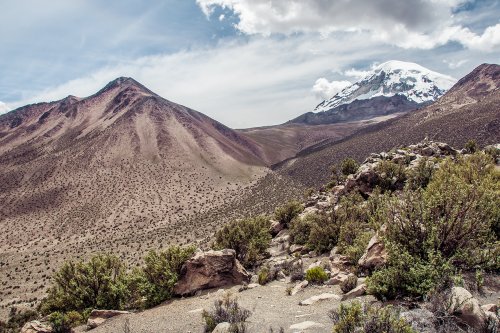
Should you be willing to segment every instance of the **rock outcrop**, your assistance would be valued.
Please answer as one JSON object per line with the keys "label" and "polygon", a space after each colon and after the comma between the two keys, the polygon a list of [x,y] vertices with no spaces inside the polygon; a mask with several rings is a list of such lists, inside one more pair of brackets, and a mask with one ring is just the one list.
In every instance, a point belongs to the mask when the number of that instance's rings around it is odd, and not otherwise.
{"label": "rock outcrop", "polygon": [[22,327],[20,332],[23,333],[52,333],[53,331],[52,327],[49,325],[45,323],[43,323],[37,320],[35,320],[27,323]]}
{"label": "rock outcrop", "polygon": [[372,270],[381,267],[386,264],[388,258],[388,254],[385,248],[384,244],[378,235],[378,233],[371,238],[363,256],[359,259],[358,264],[360,268],[365,269]]}
{"label": "rock outcrop", "polygon": [[210,251],[197,253],[184,264],[181,270],[179,280],[174,287],[174,294],[182,296],[191,295],[200,290],[215,288],[239,284],[250,281],[251,275],[247,272],[236,258],[236,254],[234,250],[225,249],[220,251]]}
{"label": "rock outcrop", "polygon": [[486,321],[488,317],[487,316],[481,307],[477,299],[475,299],[469,291],[461,287],[453,287],[451,291],[450,300],[450,308],[449,312],[459,318],[459,319],[475,329],[480,330],[484,328]]}

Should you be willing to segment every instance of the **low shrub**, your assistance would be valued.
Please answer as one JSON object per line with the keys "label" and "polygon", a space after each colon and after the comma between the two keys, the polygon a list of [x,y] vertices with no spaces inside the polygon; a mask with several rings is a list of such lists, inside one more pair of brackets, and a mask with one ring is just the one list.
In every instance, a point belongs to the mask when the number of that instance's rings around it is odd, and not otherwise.
{"label": "low shrub", "polygon": [[203,311],[202,317],[205,322],[205,332],[212,332],[219,323],[226,322],[232,325],[229,331],[233,333],[243,333],[247,332],[245,321],[252,315],[250,311],[240,307],[236,298],[227,293],[221,298],[214,302],[214,308],[211,312]]}
{"label": "low shrub", "polygon": [[73,332],[72,328],[82,323],[83,319],[82,315],[75,311],[71,311],[67,313],[58,312],[54,312],[49,315],[48,319],[52,327],[54,333],[69,333]]}
{"label": "low shrub", "polygon": [[339,309],[331,311],[329,315],[334,323],[333,333],[352,333],[356,332],[373,333],[418,333],[404,319],[400,318],[399,312],[391,306],[388,306],[379,308],[367,305],[362,305],[356,301],[348,305],[341,304]]}
{"label": "low shrub", "polygon": [[267,251],[272,237],[269,231],[270,225],[269,219],[263,216],[240,220],[235,221],[225,226],[215,234],[215,241],[213,247],[215,249],[222,249],[227,248],[235,250],[238,258],[243,265],[248,268],[254,265],[267,255]]}
{"label": "low shrub", "polygon": [[314,214],[308,217],[308,222],[306,222],[310,225],[310,229],[307,241],[307,247],[312,250],[316,251],[318,253],[322,253],[326,252],[330,250],[337,244],[338,238],[339,229],[340,225],[336,221],[332,221],[332,218],[324,214]]}
{"label": "low shrub", "polygon": [[145,266],[139,271],[135,270],[136,276],[131,278],[129,281],[133,281],[139,292],[139,295],[146,298],[146,307],[151,307],[157,305],[166,300],[172,297],[172,291],[180,273],[181,268],[185,261],[192,256],[196,249],[192,246],[186,247],[172,246],[162,251],[150,251],[145,257]]}
{"label": "low shrub", "polygon": [[321,284],[328,279],[328,275],[327,274],[323,268],[319,266],[317,266],[307,270],[305,274],[305,279],[310,283],[317,284]]}
{"label": "low shrub", "polygon": [[359,163],[355,160],[351,158],[347,158],[343,160],[340,165],[340,169],[341,173],[345,176],[356,173],[359,167]]}
{"label": "low shrub", "polygon": [[293,200],[282,206],[276,209],[274,215],[274,219],[286,227],[288,227],[291,221],[297,216],[304,210],[304,206],[299,202]]}
{"label": "low shrub", "polygon": [[312,223],[317,219],[316,214],[307,214],[303,219],[297,218],[293,219],[289,227],[289,231],[290,239],[291,243],[301,245],[306,245],[308,240],[311,229]]}
{"label": "low shrub", "polygon": [[274,277],[273,277],[269,267],[267,266],[262,266],[258,273],[258,282],[260,285],[264,285],[272,281]]}
{"label": "low shrub", "polygon": [[414,168],[407,170],[407,184],[411,189],[415,190],[419,188],[425,188],[431,180],[433,173],[435,169],[435,164],[426,157],[422,157]]}
{"label": "low shrub", "polygon": [[379,175],[379,179],[378,186],[384,191],[390,191],[401,190],[404,186],[407,179],[406,171],[406,167],[404,163],[400,163],[390,160],[382,160],[377,166],[375,170]]}
{"label": "low shrub", "polygon": [[98,308],[105,309],[122,309],[126,304],[128,295],[125,270],[126,266],[118,257],[107,254],[94,255],[89,261],[72,262],[74,261],[66,262],[53,277],[53,286],[49,289],[47,298],[42,301],[41,308],[43,313],[75,311],[82,312],[88,309]]}
{"label": "low shrub", "polygon": [[476,141],[474,140],[470,140],[465,144],[464,148],[467,153],[471,154],[476,153],[479,149],[479,147]]}

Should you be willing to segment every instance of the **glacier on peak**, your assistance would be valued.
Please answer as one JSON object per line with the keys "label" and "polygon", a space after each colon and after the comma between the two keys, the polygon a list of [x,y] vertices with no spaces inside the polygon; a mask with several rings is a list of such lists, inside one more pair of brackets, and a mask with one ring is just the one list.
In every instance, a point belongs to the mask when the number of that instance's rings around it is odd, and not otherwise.
{"label": "glacier on peak", "polygon": [[367,75],[352,85],[345,88],[331,98],[322,102],[315,107],[314,112],[328,111],[340,105],[348,104],[355,100],[368,99],[379,96],[391,97],[398,94],[404,96],[409,100],[418,103],[427,103],[435,101],[455,84],[457,80],[450,76],[438,73],[415,63],[391,60],[374,67]]}

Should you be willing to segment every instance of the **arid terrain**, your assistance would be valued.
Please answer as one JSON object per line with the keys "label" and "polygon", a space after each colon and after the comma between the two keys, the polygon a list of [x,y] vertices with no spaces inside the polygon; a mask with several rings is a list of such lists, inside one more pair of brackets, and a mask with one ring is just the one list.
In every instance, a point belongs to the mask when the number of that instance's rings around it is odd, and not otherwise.
{"label": "arid terrain", "polygon": [[314,126],[290,124],[243,130],[233,130],[202,114],[165,100],[130,78],[118,78],[96,94],[86,98],[69,97],[60,101],[26,106],[0,117],[0,225],[3,231],[0,236],[1,314],[5,316],[11,304],[34,305],[44,294],[52,274],[64,260],[85,257],[92,253],[112,251],[134,265],[138,265],[147,250],[174,244],[196,243],[205,246],[216,230],[231,219],[267,212],[290,199],[302,197],[305,189],[319,187],[328,180],[331,166],[349,155],[361,161],[373,151],[381,151],[420,141],[425,137],[449,142],[458,147],[473,138],[481,145],[500,142],[500,93],[499,86],[500,68],[496,65],[482,65],[463,79],[437,102],[425,108],[402,115],[397,114],[358,122]]}

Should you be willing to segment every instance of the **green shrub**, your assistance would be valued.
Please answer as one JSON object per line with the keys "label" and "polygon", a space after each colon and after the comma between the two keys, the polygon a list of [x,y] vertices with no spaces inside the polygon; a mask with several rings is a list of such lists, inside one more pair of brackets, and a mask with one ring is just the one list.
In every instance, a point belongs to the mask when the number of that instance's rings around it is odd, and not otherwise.
{"label": "green shrub", "polygon": [[138,286],[141,295],[146,297],[146,306],[151,307],[157,305],[166,300],[172,297],[173,287],[178,279],[182,265],[192,256],[196,249],[192,246],[186,247],[172,246],[160,252],[150,251],[145,258],[145,265],[141,271],[136,271],[137,277],[135,282]]}
{"label": "green shrub", "polygon": [[315,214],[307,214],[303,219],[297,218],[293,219],[290,224],[289,231],[290,239],[291,243],[301,245],[305,245],[308,241],[312,223],[317,218]]}
{"label": "green shrub", "polygon": [[366,280],[368,293],[373,295],[380,299],[393,299],[404,296],[409,296],[419,298],[427,295],[434,290],[443,288],[451,284],[451,281],[454,270],[450,263],[445,260],[438,254],[430,255],[428,259],[424,260],[410,254],[401,247],[393,246],[389,248],[389,259],[386,267],[376,271]]}
{"label": "green shrub", "polygon": [[470,140],[465,144],[464,148],[466,152],[471,154],[476,153],[479,149],[479,148],[475,140]]}
{"label": "green shrub", "polygon": [[106,254],[94,255],[89,261],[72,262],[72,261],[63,264],[59,271],[54,274],[53,281],[53,285],[49,290],[47,298],[42,303],[41,309],[43,313],[49,313],[57,311],[69,311],[73,310],[81,312],[87,309],[97,308],[114,309],[122,309],[126,304],[128,295],[126,282],[125,265],[118,257]]}
{"label": "green shrub", "polygon": [[415,167],[407,172],[407,178],[408,176],[407,182],[408,186],[412,189],[425,188],[431,180],[433,173],[435,169],[435,164],[426,157],[420,159]]}
{"label": "green shrub", "polygon": [[286,204],[276,209],[274,215],[274,219],[286,227],[288,227],[291,221],[303,211],[304,209],[303,205],[297,201],[291,201]]}
{"label": "green shrub", "polygon": [[267,255],[267,250],[272,238],[269,231],[270,225],[269,219],[263,216],[235,221],[225,226],[215,234],[214,249],[222,249],[227,248],[235,250],[238,258],[243,265],[248,268],[254,265],[260,260]]}
{"label": "green shrub", "polygon": [[356,173],[359,167],[359,163],[355,160],[351,158],[346,158],[341,162],[340,167],[341,173],[345,176]]}
{"label": "green shrub", "polygon": [[205,332],[212,332],[219,323],[226,322],[231,324],[230,332],[235,333],[243,333],[247,331],[245,321],[251,316],[251,312],[240,307],[236,298],[232,298],[230,294],[226,294],[222,297],[214,302],[214,308],[211,312],[203,311],[202,317],[205,322]]}
{"label": "green shrub", "polygon": [[355,288],[356,288],[357,282],[357,278],[355,275],[351,274],[349,275],[348,275],[347,279],[341,282],[340,287],[343,293],[347,293]]}
{"label": "green shrub", "polygon": [[403,188],[407,178],[405,164],[396,162],[389,160],[384,160],[379,163],[375,169],[379,177],[378,186],[384,191],[390,191],[399,190]]}
{"label": "green shrub", "polygon": [[351,264],[356,265],[361,257],[362,257],[367,247],[369,242],[373,235],[373,231],[358,231],[357,235],[354,238],[352,244],[347,244],[345,241],[339,242],[339,253],[340,253],[346,256]]}
{"label": "green shrub", "polygon": [[333,333],[352,333],[356,332],[371,333],[418,333],[404,319],[400,318],[399,313],[392,306],[388,306],[380,308],[366,305],[362,306],[359,302],[355,301],[348,305],[341,304],[338,310],[334,310],[330,312],[330,318],[334,321]]}
{"label": "green shrub", "polygon": [[305,279],[310,283],[322,284],[322,283],[328,279],[328,275],[327,274],[323,268],[319,266],[317,266],[307,270],[305,274]]}
{"label": "green shrub", "polygon": [[273,278],[269,268],[268,266],[262,266],[258,273],[258,282],[260,285],[264,285],[271,281],[272,281]]}
{"label": "green shrub", "polygon": [[324,214],[313,214],[308,217],[308,222],[310,226],[309,236],[306,243],[308,248],[317,252],[318,253],[322,253],[326,252],[330,250],[336,245],[338,240],[339,224],[334,222],[331,218]]}
{"label": "green shrub", "polygon": [[82,317],[79,313],[75,311],[71,311],[66,314],[61,312],[54,312],[49,315],[48,319],[52,327],[54,333],[72,333],[72,327],[76,326],[82,322]]}

